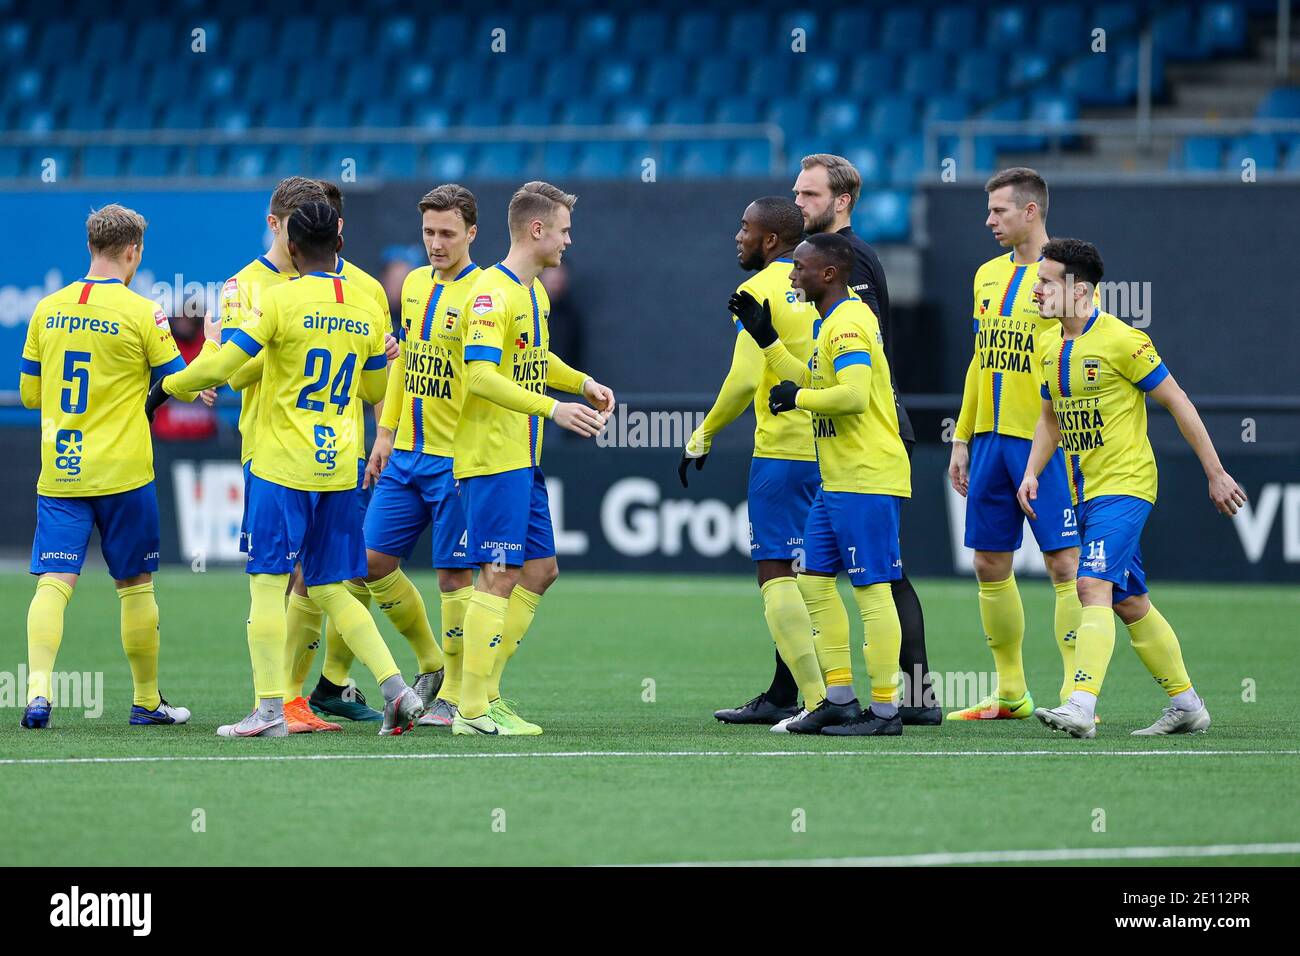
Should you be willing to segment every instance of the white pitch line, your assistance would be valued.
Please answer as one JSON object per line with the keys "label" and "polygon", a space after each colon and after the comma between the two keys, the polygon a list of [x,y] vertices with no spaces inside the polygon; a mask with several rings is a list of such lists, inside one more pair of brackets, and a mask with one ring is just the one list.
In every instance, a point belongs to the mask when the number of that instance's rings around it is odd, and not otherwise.
{"label": "white pitch line", "polygon": [[859,750],[818,751],[813,750],[771,751],[578,751],[534,752],[426,753],[317,754],[150,755],[115,757],[0,758],[0,766],[121,764],[191,762],[273,762],[296,761],[538,759],[662,758],[799,757],[911,758],[946,757],[1177,757],[1300,756],[1300,749],[1285,750],[1137,750],[1115,751],[1093,750],[1057,750],[881,751]]}
{"label": "white pitch line", "polygon": [[1078,861],[1137,860],[1225,857],[1269,855],[1300,855],[1300,843],[1262,843],[1189,846],[1035,849],[936,853],[890,856],[774,860],[678,862],[648,865],[662,867],[727,866],[746,867],[813,866],[873,866],[910,867],[1008,863],[1040,863]]}

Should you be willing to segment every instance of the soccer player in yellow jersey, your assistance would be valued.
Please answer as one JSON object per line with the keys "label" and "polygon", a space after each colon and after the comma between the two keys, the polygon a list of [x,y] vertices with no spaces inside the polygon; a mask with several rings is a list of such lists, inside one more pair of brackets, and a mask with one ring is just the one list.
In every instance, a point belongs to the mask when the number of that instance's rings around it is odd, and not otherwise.
{"label": "soccer player in yellow jersey", "polygon": [[[459,184],[444,184],[430,191],[419,202],[423,241],[431,266],[413,270],[403,282],[400,338],[402,351],[391,370],[383,410],[366,475],[375,488],[364,526],[367,549],[367,585],[400,632],[419,631],[419,638],[434,641],[422,599],[399,565],[410,557],[419,536],[433,524],[432,564],[437,570],[441,599],[441,628],[446,678],[432,701],[421,694],[428,708],[420,725],[451,726],[460,696],[464,615],[473,591],[473,562],[467,553],[466,522],[452,470],[453,437],[464,397],[463,326],[467,311],[466,300],[480,270],[470,259],[470,247],[477,234],[477,208],[474,194]],[[489,699],[501,696],[489,688]]]}
{"label": "soccer player in yellow jersey", "polygon": [[344,581],[365,575],[365,555],[354,468],[362,442],[353,403],[380,401],[386,384],[386,352],[382,312],[371,298],[350,289],[337,271],[338,215],[325,201],[301,206],[288,220],[289,250],[300,278],[267,291],[256,314],[218,350],[208,350],[184,372],[163,378],[151,392],[147,409],[151,412],[165,396],[227,380],[242,365],[266,349],[248,509],[251,604],[248,631],[258,706],[245,720],[218,728],[223,737],[283,736],[288,733],[284,712],[286,627],[283,598],[294,565],[301,563],[309,596],[335,624],[343,640],[373,673],[386,701],[381,736],[410,730],[424,709],[417,693],[407,686],[366,609],[342,586]]}
{"label": "soccer player in yellow jersey", "polygon": [[[765,360],[782,380],[769,391],[769,410],[780,415],[802,409],[810,412],[822,483],[808,515],[804,533],[806,556],[799,583],[809,605],[811,635],[826,683],[826,698],[818,707],[786,724],[789,732],[860,736],[901,735],[903,725],[897,707],[901,627],[890,584],[902,575],[899,539],[900,501],[910,496],[910,463],[899,432],[893,387],[880,328],[868,305],[851,296],[847,283],[854,264],[853,247],[845,237],[821,232],[808,238],[794,250],[791,283],[815,307],[821,319],[814,324],[814,350],[811,362],[796,358],[777,336],[769,308],[742,292],[732,296],[730,307],[764,351]],[[872,703],[863,711],[853,693],[847,616],[835,586],[839,571],[848,573],[864,625],[864,652],[872,689]]]}
{"label": "soccer player in yellow jersey", "polygon": [[[811,640],[808,612],[798,586],[792,562],[804,546],[803,531],[819,480],[809,413],[800,410],[778,416],[767,408],[767,394],[780,381],[764,361],[762,350],[736,319],[736,337],[732,362],[712,408],[686,444],[678,471],[684,488],[692,461],[697,471],[705,464],[713,437],[753,404],[756,422],[748,492],[751,560],[755,562],[766,622],[782,660],[788,665],[808,709],[817,708],[825,694],[823,678]],[[795,357],[806,362],[812,355],[812,329],[817,312],[790,287],[791,252],[803,236],[803,216],[793,200],[772,196],[754,200],[744,211],[736,238],[738,265],[756,273],[738,287],[760,304],[767,303],[776,333]],[[715,718],[726,723],[772,724],[774,730],[785,731],[785,722],[799,715],[799,706],[771,700],[766,692],[738,708],[715,711]]]}
{"label": "soccer player in yellow jersey", "polygon": [[1055,709],[1038,708],[1034,713],[1045,725],[1081,738],[1095,737],[1094,712],[1115,643],[1115,613],[1125,623],[1135,652],[1169,698],[1168,705],[1156,722],[1133,735],[1161,735],[1203,732],[1211,725],[1210,714],[1187,674],[1175,632],[1149,599],[1139,545],[1141,531],[1156,499],[1157,467],[1148,437],[1145,399],[1148,394],[1169,411],[1207,474],[1209,497],[1220,512],[1231,517],[1246,502],[1246,494],[1224,469],[1196,409],[1165,366],[1147,334],[1096,308],[1093,293],[1104,272],[1101,257],[1093,244],[1073,239],[1053,239],[1044,246],[1034,291],[1044,317],[1054,323],[1040,338],[1034,364],[1042,395],[1032,451],[1017,495],[1022,508],[1033,519],[1041,493],[1039,475],[1060,447],[1065,450],[1067,475],[1082,546],[1078,591],[1084,609],[1076,643],[1074,685],[1068,699]]}
{"label": "soccer player in yellow jersey", "polygon": [[159,616],[152,579],[159,557],[159,514],[153,482],[153,455],[148,423],[138,409],[152,380],[185,367],[163,312],[151,301],[127,289],[141,261],[146,222],[136,211],[110,204],[90,214],[86,224],[91,262],[87,276],[40,300],[32,316],[20,362],[20,396],[24,407],[41,409],[42,468],[37,486],[37,522],[30,569],[39,578],[27,618],[29,682],[22,727],[36,729],[49,726],[52,672],[64,629],[64,613],[81,572],[93,527],[100,529],[101,549],[121,602],[121,638],[133,675],[134,695],[130,725],[181,724],[189,720],[189,710],[167,704],[158,691]]}
{"label": "soccer player in yellow jersey", "polygon": [[[510,249],[503,261],[481,273],[467,299],[463,354],[467,389],[453,438],[454,476],[458,481],[468,529],[468,553],[481,569],[465,615],[460,703],[452,727],[453,734],[537,734],[541,728],[521,718],[506,700],[489,698],[491,682],[500,679],[497,657],[512,655],[528,628],[543,593],[559,575],[544,475],[540,468],[543,420],[547,418],[585,438],[599,434],[615,404],[612,390],[574,369],[549,350],[549,299],[537,276],[544,268],[557,266],[570,243],[571,211],[577,198],[545,182],[528,182],[517,190],[509,204]],[[544,393],[547,387],[585,396],[594,408],[577,402],[558,402]]]}
{"label": "soccer player in yellow jersey", "polygon": [[[998,672],[998,688],[992,696],[948,716],[965,720],[1028,718],[1034,710],[1023,667],[1024,610],[1012,568],[1013,554],[1021,545],[1025,518],[1014,498],[1030,451],[1039,405],[1033,359],[1039,339],[1051,323],[1039,315],[1032,293],[1046,236],[1048,194],[1046,182],[1032,169],[1017,167],[1001,171],[987,182],[988,225],[999,244],[1011,250],[979,267],[974,280],[974,352],[966,377],[964,395],[952,446],[949,475],[953,488],[966,497],[965,545],[973,550],[981,623]],[[1064,667],[1059,699],[1064,700],[1073,685],[1075,637],[1081,616],[1075,585],[1080,542],[1066,484],[1064,459],[1059,452],[1048,461],[1040,483],[1040,506],[1030,523],[1055,590],[1054,631]]]}

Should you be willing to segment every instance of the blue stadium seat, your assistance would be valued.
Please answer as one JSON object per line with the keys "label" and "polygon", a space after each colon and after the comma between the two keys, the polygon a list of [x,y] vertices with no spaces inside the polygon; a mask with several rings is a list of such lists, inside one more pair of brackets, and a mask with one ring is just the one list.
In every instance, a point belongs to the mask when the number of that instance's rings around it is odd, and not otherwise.
{"label": "blue stadium seat", "polygon": [[768,143],[756,140],[751,141],[747,140],[736,144],[731,157],[729,173],[733,176],[742,177],[768,177],[771,172],[771,148]]}
{"label": "blue stadium seat", "polygon": [[[149,101],[155,105],[165,106],[180,101],[198,100],[195,94],[195,82],[191,65],[184,60],[153,63],[147,73],[144,83]],[[133,97],[138,89],[138,78],[132,77],[136,81],[126,94]],[[121,71],[129,75],[132,71]]]}
{"label": "blue stadium seat", "polygon": [[596,100],[574,98],[567,101],[560,108],[556,121],[562,125],[579,125],[583,126],[600,125],[605,122],[605,110],[602,104]]}
{"label": "blue stadium seat", "polygon": [[1171,166],[1180,167],[1189,172],[1219,172],[1222,167],[1223,141],[1218,137],[1210,136],[1195,136],[1184,139],[1180,156],[1177,152],[1171,159]]}
{"label": "blue stadium seat", "polygon": [[422,169],[424,175],[442,182],[463,180],[474,150],[469,146],[462,144],[435,144],[429,148]]}
{"label": "blue stadium seat", "polygon": [[411,16],[400,15],[387,18],[379,25],[378,40],[378,49],[381,54],[402,55],[411,50],[414,45],[417,31],[415,21]]}
{"label": "blue stadium seat", "polygon": [[127,103],[115,111],[113,121],[113,129],[145,130],[154,128],[154,109],[141,103]]}
{"label": "blue stadium seat", "polygon": [[404,63],[399,72],[398,89],[399,95],[413,100],[417,100],[430,94],[432,90],[434,77],[430,64],[420,61]]}
{"label": "blue stadium seat", "polygon": [[832,17],[828,33],[831,47],[834,52],[841,54],[858,55],[877,39],[871,14],[867,9],[838,9]]}
{"label": "blue stadium seat", "polygon": [[31,31],[29,25],[22,21],[12,21],[5,24],[0,30],[0,50],[7,61],[19,62],[25,55],[30,41]]}
{"label": "blue stadium seat", "polygon": [[268,17],[241,17],[236,21],[229,40],[229,54],[242,61],[254,63],[264,62],[272,56],[274,45],[272,41],[272,23]]}
{"label": "blue stadium seat", "polygon": [[874,97],[882,91],[896,89],[898,82],[898,71],[895,57],[887,52],[868,52],[851,58],[847,86],[852,95],[862,97]]}
{"label": "blue stadium seat", "polygon": [[1137,20],[1137,9],[1132,3],[1104,3],[1097,6],[1092,12],[1089,19],[1091,24],[1106,31],[1108,46],[1116,40],[1136,36]]}
{"label": "blue stadium seat", "polygon": [[970,114],[970,107],[967,98],[959,94],[938,94],[930,97],[926,100],[922,115],[922,123],[926,123],[939,121],[946,122],[957,122],[967,119]]}
{"label": "blue stadium seat", "polygon": [[948,79],[950,56],[945,53],[930,51],[912,52],[906,59],[903,70],[901,90],[906,93],[924,95],[943,91],[950,86]]}
{"label": "blue stadium seat", "polygon": [[374,163],[380,175],[395,179],[414,179],[419,168],[420,147],[413,143],[381,143],[374,157]]}
{"label": "blue stadium seat", "polygon": [[720,16],[712,11],[691,10],[677,18],[673,49],[679,53],[692,55],[703,59],[718,55],[717,46],[723,30]]}
{"label": "blue stadium seat", "polygon": [[552,181],[571,177],[576,163],[577,145],[573,143],[560,141],[551,141],[543,144],[540,153],[540,167],[537,171],[538,176]]}
{"label": "blue stadium seat", "polygon": [[1261,119],[1289,119],[1300,118],[1300,86],[1274,88],[1265,98],[1257,109],[1256,116]]}
{"label": "blue stadium seat", "polygon": [[295,16],[275,22],[275,40],[272,45],[273,51],[283,48],[284,38],[291,38],[294,49],[317,50],[322,46],[322,23],[318,17]]}
{"label": "blue stadium seat", "polygon": [[260,126],[265,128],[280,129],[290,129],[298,127],[302,124],[303,117],[301,107],[295,102],[281,101],[267,103],[262,112]]}
{"label": "blue stadium seat", "polygon": [[681,145],[677,161],[674,165],[677,175],[693,178],[713,178],[727,175],[727,145],[719,141],[693,141]]}
{"label": "blue stadium seat", "polygon": [[371,100],[363,105],[360,117],[360,125],[364,127],[393,127],[405,125],[403,118],[403,108],[395,102]]}
{"label": "blue stadium seat", "polygon": [[80,102],[72,105],[68,110],[64,124],[65,128],[77,130],[99,130],[107,127],[107,108],[99,104],[88,102]]}
{"label": "blue stadium seat", "polygon": [[697,68],[691,90],[695,96],[712,98],[729,95],[735,92],[737,83],[737,70],[731,58],[711,58],[703,60]]}
{"label": "blue stadium seat", "polygon": [[770,54],[775,48],[788,50],[790,46],[788,33],[783,37],[775,32],[771,21],[765,11],[749,9],[743,12],[729,14],[725,31],[724,49],[734,54],[749,55],[760,53]]}
{"label": "blue stadium seat", "polygon": [[1184,60],[1205,58],[1209,54],[1196,31],[1191,8],[1186,7],[1179,7],[1159,12],[1152,21],[1152,35],[1153,47],[1174,59]]}
{"label": "blue stadium seat", "polygon": [[669,124],[700,124],[707,121],[707,112],[705,102],[695,98],[687,99],[682,98],[669,101],[666,105],[661,116],[661,122]]}
{"label": "blue stadium seat", "polygon": [[1085,27],[1083,6],[1063,4],[1055,6],[1045,6],[1039,18],[1035,47],[1038,52],[1059,56],[1072,56],[1090,52],[1091,32]]}
{"label": "blue stadium seat", "polygon": [[910,186],[923,171],[938,174],[938,169],[928,171],[924,170],[925,162],[924,140],[918,136],[909,136],[896,144],[892,152],[889,167],[889,180],[896,186]]}
{"label": "blue stadium seat", "polygon": [[812,118],[809,104],[801,98],[786,96],[773,98],[767,105],[766,120],[780,127],[788,139],[798,138],[807,135],[812,130]]}
{"label": "blue stadium seat", "polygon": [[932,45],[934,49],[950,52],[959,52],[967,50],[978,33],[978,21],[976,9],[968,5],[941,8],[936,14],[933,28]]}
{"label": "blue stadium seat", "polygon": [[[1125,102],[1136,98],[1139,73],[1139,57],[1136,43],[1123,43],[1117,47],[1111,47],[1115,70],[1113,84],[1116,94],[1124,97]],[[1164,54],[1160,48],[1152,48],[1152,88],[1153,96],[1158,97],[1163,94],[1165,81]]]}
{"label": "blue stadium seat", "polygon": [[824,57],[807,60],[799,71],[798,90],[806,95],[817,96],[838,92],[840,88],[841,76],[840,65],[836,60]]}
{"label": "blue stadium seat", "polygon": [[761,97],[771,97],[790,93],[794,89],[793,66],[798,57],[778,55],[771,57],[757,57],[752,59],[744,80],[743,89],[738,90],[734,86],[727,93],[741,92]]}
{"label": "blue stadium seat", "polygon": [[242,106],[232,105],[218,106],[212,117],[211,122],[214,129],[229,132],[241,132],[249,128],[250,122],[250,116],[248,110]]}
{"label": "blue stadium seat", "polygon": [[215,101],[228,100],[234,93],[235,76],[234,72],[229,66],[216,65],[199,72],[200,93],[203,97]]}
{"label": "blue stadium seat", "polygon": [[208,178],[218,178],[230,175],[226,164],[225,147],[215,144],[200,144],[193,149],[187,163],[185,174],[195,177]]}
{"label": "blue stadium seat", "polygon": [[[976,136],[969,139],[969,146],[959,137],[940,137],[938,145],[938,157],[941,163],[946,159],[954,159],[959,177],[967,172],[976,173],[988,173],[993,171],[997,164],[997,151],[994,139],[988,136]],[[965,152],[969,147],[969,156]]]}
{"label": "blue stadium seat", "polygon": [[616,49],[615,44],[617,21],[613,14],[604,12],[584,12],[576,16],[575,33],[575,49],[586,55],[605,55]]}
{"label": "blue stadium seat", "polygon": [[683,60],[676,57],[660,57],[650,62],[639,92],[652,98],[660,99],[680,96],[685,92],[687,68]]}
{"label": "blue stadium seat", "polygon": [[435,72],[435,92],[442,98],[457,102],[478,99],[484,93],[484,68],[482,62],[471,59],[454,59],[445,68]]}
{"label": "blue stadium seat", "polygon": [[858,103],[852,100],[832,100],[824,102],[817,110],[815,128],[819,135],[833,137],[849,135],[860,131],[861,113]]}
{"label": "blue stadium seat", "polygon": [[40,37],[36,62],[47,63],[61,62],[67,56],[69,51],[79,49],[78,34],[79,26],[68,20],[47,20],[41,26]]}
{"label": "blue stadium seat", "polygon": [[901,94],[887,94],[876,99],[872,109],[869,127],[872,134],[882,140],[896,140],[908,135],[916,126],[916,114],[915,105],[911,97]]}
{"label": "blue stadium seat", "polygon": [[16,113],[13,123],[14,129],[24,132],[33,133],[47,133],[53,130],[56,124],[55,116],[52,110],[39,107],[24,107]]}
{"label": "blue stadium seat", "polygon": [[714,110],[713,121],[719,123],[745,124],[762,122],[762,108],[758,98],[750,96],[727,96],[719,100]]}
{"label": "blue stadium seat", "polygon": [[993,50],[1027,49],[1030,43],[1029,28],[1029,16],[1024,8],[1016,6],[997,6],[990,9],[987,25],[985,46]]}
{"label": "blue stadium seat", "polygon": [[628,175],[631,170],[626,148],[624,143],[603,141],[580,144],[574,172],[578,177],[597,179],[613,179]]}
{"label": "blue stadium seat", "polygon": [[[979,112],[978,118],[990,120],[1007,120],[1020,121],[1025,119],[1026,105],[1023,98],[1016,96],[999,101]],[[990,137],[999,149],[1035,149],[1038,141],[1028,137],[1011,135],[998,135]]]}
{"label": "blue stadium seat", "polygon": [[226,157],[226,167],[227,175],[237,178],[250,179],[260,178],[269,175],[271,147],[261,144],[243,144],[230,147]]}
{"label": "blue stadium seat", "polygon": [[921,10],[910,6],[889,7],[885,12],[880,27],[880,42],[884,48],[904,52],[918,50],[926,45],[924,14]]}
{"label": "blue stadium seat", "polygon": [[531,13],[526,20],[525,49],[535,55],[547,57],[565,55],[569,47],[568,36],[568,22],[562,14],[554,13]]}
{"label": "blue stadium seat", "polygon": [[636,12],[628,20],[625,34],[626,52],[636,55],[660,55],[667,49],[669,44],[667,16],[658,12]]}
{"label": "blue stadium seat", "polygon": [[11,94],[14,99],[25,100],[33,100],[40,96],[44,83],[42,71],[34,67],[23,67],[12,77],[9,85]]}
{"label": "blue stadium seat", "polygon": [[208,128],[206,112],[201,106],[192,102],[176,102],[164,109],[161,119],[161,126],[166,129],[173,130],[199,130]]}
{"label": "blue stadium seat", "polygon": [[542,82],[542,93],[553,100],[561,101],[585,90],[585,64],[580,61],[566,58],[547,61]]}
{"label": "blue stadium seat", "polygon": [[1293,142],[1287,151],[1285,160],[1281,166],[1281,171],[1291,174],[1300,174],[1300,143]]}
{"label": "blue stadium seat", "polygon": [[24,162],[22,149],[18,147],[2,146],[0,150],[0,178],[10,179],[17,178],[24,173]]}
{"label": "blue stadium seat", "polygon": [[346,69],[341,88],[342,95],[352,103],[363,103],[385,96],[391,88],[391,79],[385,62],[377,58],[368,58],[351,60]]}
{"label": "blue stadium seat", "polygon": [[862,178],[863,185],[868,188],[884,184],[885,179],[886,167],[883,149],[875,145],[864,143],[845,148],[842,153],[857,169]]}
{"label": "blue stadium seat", "polygon": [[378,163],[376,158],[377,148],[372,145],[349,142],[317,144],[313,147],[311,153],[311,169],[320,177],[337,181],[349,170],[358,177],[365,177],[373,174],[378,169]]}
{"label": "blue stadium seat", "polygon": [[1116,88],[1114,77],[1114,59],[1105,53],[1090,53],[1071,60],[1061,72],[1060,81],[1062,91],[1076,98],[1082,105],[1121,105],[1126,100]]}
{"label": "blue stadium seat", "polygon": [[[465,48],[469,42],[470,26],[468,18],[461,14],[449,13],[440,13],[421,23],[417,31],[417,46],[423,36],[435,38],[438,50],[457,51]],[[490,41],[490,33],[474,37],[483,47],[476,46],[476,53],[481,49],[485,49]]]}
{"label": "blue stadium seat", "polygon": [[64,105],[74,104],[89,97],[90,84],[88,68],[78,63],[73,62],[54,72],[48,96],[53,103]]}
{"label": "blue stadium seat", "polygon": [[475,176],[490,179],[515,179],[521,174],[525,161],[525,149],[521,143],[494,142],[486,144],[480,148],[472,168]]}
{"label": "blue stadium seat", "polygon": [[307,115],[307,127],[334,129],[344,129],[354,126],[354,111],[349,104],[336,100],[329,100],[313,105]]}
{"label": "blue stadium seat", "polygon": [[610,118],[612,124],[628,129],[637,130],[643,129],[653,123],[655,111],[649,101],[638,99],[631,99],[624,97],[615,102]]}
{"label": "blue stadium seat", "polygon": [[825,47],[825,35],[821,28],[820,16],[812,9],[796,10],[779,14],[775,33],[782,49],[789,50],[793,42],[795,28],[804,30],[805,49],[823,51]]}
{"label": "blue stadium seat", "polygon": [[633,89],[636,77],[635,65],[629,60],[619,57],[609,56],[598,61],[595,68],[594,91],[597,96],[614,99],[628,95]]}
{"label": "blue stadium seat", "polygon": [[150,178],[171,176],[175,174],[177,165],[176,148],[169,146],[138,146],[130,149],[125,171],[126,175],[131,177]]}
{"label": "blue stadium seat", "polygon": [[461,112],[459,121],[461,125],[480,127],[493,127],[502,125],[503,117],[502,108],[497,102],[485,100],[470,100]]}
{"label": "blue stadium seat", "polygon": [[81,159],[81,176],[89,178],[107,178],[118,177],[121,173],[122,161],[122,150],[118,147],[110,145],[89,145],[82,150]]}
{"label": "blue stadium seat", "polygon": [[496,67],[491,86],[492,94],[499,100],[507,101],[523,96],[534,94],[538,70],[537,62],[529,57],[512,55],[507,58],[499,59],[493,63]]}
{"label": "blue stadium seat", "polygon": [[1257,133],[1239,137],[1229,145],[1224,158],[1225,169],[1239,176],[1243,170],[1244,160],[1253,160],[1257,171],[1276,171],[1279,165],[1280,153],[1278,140],[1271,135]]}
{"label": "blue stadium seat", "polygon": [[323,178],[337,178],[339,174],[339,167],[325,167],[313,168],[314,160],[310,149],[300,144],[292,143],[283,143],[268,148],[264,177],[277,179],[292,175],[302,175],[304,170],[308,170]]}
{"label": "blue stadium seat", "polygon": [[1042,83],[1051,68],[1051,59],[1045,54],[1034,52],[1028,52],[1016,55],[1012,62],[1010,73],[1010,87],[1015,88],[1033,87]]}
{"label": "blue stadium seat", "polygon": [[367,50],[374,46],[370,33],[372,18],[353,15],[330,17],[325,47],[327,56],[333,59],[348,59],[356,56],[358,50]]}
{"label": "blue stadium seat", "polygon": [[1002,89],[1004,69],[1000,58],[989,50],[970,50],[959,55],[954,80],[954,91],[966,95],[976,102],[985,102],[998,96]]}
{"label": "blue stadium seat", "polygon": [[555,117],[556,109],[550,101],[539,97],[530,96],[510,100],[505,117],[505,126],[546,126],[558,121]]}
{"label": "blue stadium seat", "polygon": [[873,243],[890,242],[900,242],[906,240],[910,230],[910,194],[900,190],[872,190],[863,194],[853,213],[852,222],[855,231],[866,240]]}
{"label": "blue stadium seat", "polygon": [[419,102],[411,109],[410,125],[432,131],[444,129],[451,124],[450,110],[442,104],[431,102]]}
{"label": "blue stadium seat", "polygon": [[1246,14],[1242,4],[1233,2],[1212,2],[1201,7],[1198,25],[1199,39],[1201,46],[1211,54],[1234,53],[1242,51],[1246,44]]}

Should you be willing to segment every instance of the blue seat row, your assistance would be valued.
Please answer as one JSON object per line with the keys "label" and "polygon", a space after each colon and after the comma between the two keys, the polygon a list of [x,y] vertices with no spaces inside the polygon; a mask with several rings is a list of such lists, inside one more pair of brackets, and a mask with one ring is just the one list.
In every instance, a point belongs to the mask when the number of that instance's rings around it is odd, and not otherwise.
{"label": "blue seat row", "polygon": [[1220,173],[1242,174],[1249,162],[1255,172],[1275,172],[1300,173],[1300,132],[1284,134],[1255,133],[1238,137],[1200,136],[1187,137],[1171,155],[1169,165],[1171,169],[1194,173]]}

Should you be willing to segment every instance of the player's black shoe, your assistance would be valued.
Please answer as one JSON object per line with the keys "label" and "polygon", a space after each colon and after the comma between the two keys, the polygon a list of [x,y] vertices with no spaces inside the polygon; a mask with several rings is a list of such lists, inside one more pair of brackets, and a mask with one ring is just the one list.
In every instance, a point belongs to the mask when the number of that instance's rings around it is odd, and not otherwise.
{"label": "player's black shoe", "polygon": [[805,734],[817,734],[825,728],[846,723],[858,717],[861,713],[860,706],[856,698],[845,704],[837,704],[825,699],[818,707],[799,720],[794,720],[785,725],[788,733]]}
{"label": "player's black shoe", "polygon": [[744,724],[774,725],[787,718],[797,715],[799,711],[798,703],[788,706],[780,706],[768,700],[766,692],[752,699],[740,707],[715,711],[714,715],[717,720],[725,723]]}
{"label": "player's black shoe", "polygon": [[857,717],[845,723],[825,727],[821,731],[822,735],[845,736],[898,736],[902,734],[903,723],[900,713],[888,718],[882,718],[869,709],[864,711]]}
{"label": "player's black shoe", "polygon": [[899,708],[899,715],[904,726],[937,726],[942,724],[942,709],[937,707],[905,706]]}

